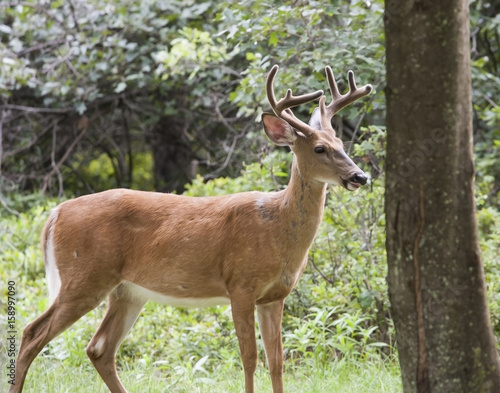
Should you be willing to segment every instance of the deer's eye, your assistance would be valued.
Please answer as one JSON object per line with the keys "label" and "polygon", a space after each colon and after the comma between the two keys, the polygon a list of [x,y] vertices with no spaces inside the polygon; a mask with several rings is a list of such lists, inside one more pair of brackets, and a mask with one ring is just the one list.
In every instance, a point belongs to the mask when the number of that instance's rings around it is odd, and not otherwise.
{"label": "deer's eye", "polygon": [[315,152],[316,153],[321,154],[325,152],[325,148],[321,146],[317,146],[317,148],[316,146],[314,150]]}

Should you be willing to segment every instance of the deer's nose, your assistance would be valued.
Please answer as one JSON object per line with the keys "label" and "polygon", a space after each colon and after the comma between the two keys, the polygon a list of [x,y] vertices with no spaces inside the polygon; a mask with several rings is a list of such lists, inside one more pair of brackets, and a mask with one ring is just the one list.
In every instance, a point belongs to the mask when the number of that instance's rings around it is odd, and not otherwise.
{"label": "deer's nose", "polygon": [[364,185],[366,184],[368,179],[366,175],[363,173],[355,173],[349,180],[350,182],[359,184]]}

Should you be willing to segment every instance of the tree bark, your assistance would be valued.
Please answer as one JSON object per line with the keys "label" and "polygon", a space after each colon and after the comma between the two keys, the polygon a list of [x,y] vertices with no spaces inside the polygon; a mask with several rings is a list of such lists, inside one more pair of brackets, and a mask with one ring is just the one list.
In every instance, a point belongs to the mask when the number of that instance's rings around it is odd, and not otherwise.
{"label": "tree bark", "polygon": [[387,55],[387,119],[386,200],[388,277],[389,293],[397,337],[397,345],[405,392],[451,392],[455,393],[498,392],[500,388],[500,363],[489,318],[483,269],[479,250],[475,212],[469,37],[469,13],[467,0],[386,0],[385,5],[385,20]]}
{"label": "tree bark", "polygon": [[194,155],[185,131],[186,121],[181,115],[163,116],[153,129],[152,146],[154,165],[155,190],[163,192],[173,192],[182,193],[186,184],[194,177],[192,166]]}

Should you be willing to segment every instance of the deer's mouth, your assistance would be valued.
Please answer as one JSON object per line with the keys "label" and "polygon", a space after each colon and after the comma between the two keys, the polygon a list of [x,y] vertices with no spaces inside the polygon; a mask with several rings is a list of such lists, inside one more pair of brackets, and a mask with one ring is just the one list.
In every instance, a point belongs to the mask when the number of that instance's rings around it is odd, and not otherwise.
{"label": "deer's mouth", "polygon": [[350,191],[354,191],[356,190],[367,183],[367,176],[363,173],[356,173],[348,179],[345,179],[341,178],[343,185],[346,189]]}
{"label": "deer's mouth", "polygon": [[343,179],[342,180],[343,187],[350,191],[354,191],[361,187],[362,185],[363,184],[359,183]]}

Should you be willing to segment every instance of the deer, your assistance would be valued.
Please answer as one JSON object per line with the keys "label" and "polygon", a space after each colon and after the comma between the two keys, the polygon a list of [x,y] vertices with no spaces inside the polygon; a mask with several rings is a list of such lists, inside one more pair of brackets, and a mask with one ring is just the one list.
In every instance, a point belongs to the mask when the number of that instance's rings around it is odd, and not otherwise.
{"label": "deer", "polygon": [[[262,119],[264,130],[270,140],[278,146],[288,146],[293,153],[290,179],[286,188],[275,192],[252,191],[221,196],[195,197],[164,193],[116,189],[83,196],[63,202],[52,210],[42,232],[42,242],[50,300],[48,309],[24,328],[14,378],[9,393],[21,393],[29,367],[44,346],[107,298],[107,309],[103,320],[86,348],[87,355],[102,379],[112,393],[127,393],[117,373],[115,359],[120,344],[134,324],[146,302],[150,300],[178,307],[205,307],[230,304],[244,372],[245,393],[254,393],[254,375],[258,361],[255,325],[256,313],[274,393],[284,392],[283,377],[282,319],[285,300],[299,280],[308,262],[308,252],[322,220],[328,184],[341,186],[350,191],[356,190],[367,183],[368,177],[344,152],[342,140],[337,137],[331,121],[338,111],[371,92],[371,84],[357,88],[352,70],[348,72],[349,92],[340,95],[331,67],[324,68],[332,99],[329,105],[322,90],[297,96],[289,89],[280,101],[275,98],[273,83],[279,67],[275,64],[269,72],[266,82],[266,94],[274,114],[264,113]],[[295,116],[291,108],[319,99],[319,103],[307,124]]]}

